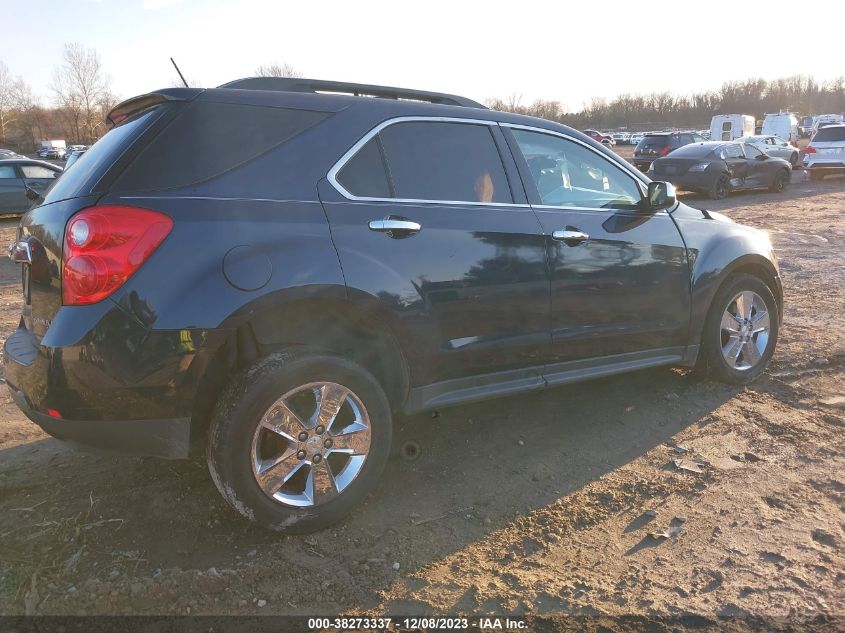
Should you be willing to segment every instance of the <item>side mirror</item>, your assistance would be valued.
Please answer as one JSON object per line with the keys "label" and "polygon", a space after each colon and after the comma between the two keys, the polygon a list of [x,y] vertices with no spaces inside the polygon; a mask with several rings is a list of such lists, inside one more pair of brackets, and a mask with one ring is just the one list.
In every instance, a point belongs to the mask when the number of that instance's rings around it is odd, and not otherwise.
{"label": "side mirror", "polygon": [[649,183],[647,197],[647,209],[650,211],[655,211],[670,207],[674,205],[676,201],[675,187],[671,183],[662,181],[654,181]]}
{"label": "side mirror", "polygon": [[25,188],[26,190],[26,198],[32,202],[41,202],[43,199],[41,195],[36,191],[29,186],[27,184]]}

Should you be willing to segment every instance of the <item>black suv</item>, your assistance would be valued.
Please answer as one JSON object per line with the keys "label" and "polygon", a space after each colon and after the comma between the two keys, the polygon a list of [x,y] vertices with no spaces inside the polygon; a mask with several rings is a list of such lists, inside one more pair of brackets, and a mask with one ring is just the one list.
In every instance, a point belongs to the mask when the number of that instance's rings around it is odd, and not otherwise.
{"label": "black suv", "polygon": [[662,132],[646,134],[635,148],[634,155],[632,160],[636,167],[644,172],[648,170],[654,160],[665,156],[677,148],[696,142],[703,142],[707,140],[695,132]]}
{"label": "black suv", "polygon": [[108,115],[113,128],[24,215],[9,257],[23,265],[24,308],[19,327],[5,343],[6,380],[21,410],[57,438],[113,450],[178,458],[203,439],[210,472],[222,495],[245,517],[279,531],[300,532],[322,528],[346,514],[378,480],[390,452],[393,416],[661,365],[705,366],[721,379],[745,384],[762,373],[775,348],[783,302],[778,269],[766,234],[676,202],[671,186],[648,178],[582,133],[546,120],[493,111],[461,97],[372,86],[261,77],[236,81],[216,89],[166,89],[126,101]]}

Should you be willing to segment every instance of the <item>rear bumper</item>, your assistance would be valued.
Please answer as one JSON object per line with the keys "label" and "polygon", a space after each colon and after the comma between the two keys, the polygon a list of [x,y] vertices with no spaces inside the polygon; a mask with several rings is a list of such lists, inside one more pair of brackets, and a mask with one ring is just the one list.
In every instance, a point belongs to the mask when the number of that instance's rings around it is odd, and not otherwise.
{"label": "rear bumper", "polygon": [[802,162],[805,169],[823,171],[831,173],[845,171],[845,157],[838,157],[832,158],[820,157],[814,154],[805,155]]}
{"label": "rear bumper", "polygon": [[142,455],[175,459],[188,458],[190,449],[190,418],[161,419],[132,421],[88,421],[59,419],[36,411],[31,407],[22,391],[9,384],[13,400],[25,415],[53,437],[79,446],[128,455]]}
{"label": "rear bumper", "polygon": [[[147,339],[158,353],[153,355],[154,370],[147,369],[141,360],[150,350],[141,344],[135,348],[140,357],[129,353],[111,354],[91,343],[65,347],[48,347],[41,344],[22,324],[5,342],[3,360],[7,385],[15,402],[27,417],[55,438],[112,452],[170,458],[189,457],[191,436],[191,406],[196,389],[196,378],[187,362],[194,354],[176,348],[179,332],[147,333]],[[161,349],[170,350],[170,354],[161,353]]]}

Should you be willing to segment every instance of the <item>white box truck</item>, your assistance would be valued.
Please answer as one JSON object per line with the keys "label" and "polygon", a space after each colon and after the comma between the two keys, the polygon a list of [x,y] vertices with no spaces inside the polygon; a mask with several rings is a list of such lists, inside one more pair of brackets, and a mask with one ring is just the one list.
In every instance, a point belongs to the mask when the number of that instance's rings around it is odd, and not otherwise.
{"label": "white box truck", "polygon": [[797,144],[800,137],[798,119],[793,113],[787,112],[765,114],[761,133],[764,135],[770,135],[777,136],[793,145]]}
{"label": "white box truck", "polygon": [[709,138],[713,141],[731,141],[741,137],[754,135],[755,129],[755,119],[752,115],[734,114],[712,116]]}
{"label": "white box truck", "polygon": [[42,140],[40,143],[42,149],[50,149],[59,148],[66,149],[66,144],[65,140]]}

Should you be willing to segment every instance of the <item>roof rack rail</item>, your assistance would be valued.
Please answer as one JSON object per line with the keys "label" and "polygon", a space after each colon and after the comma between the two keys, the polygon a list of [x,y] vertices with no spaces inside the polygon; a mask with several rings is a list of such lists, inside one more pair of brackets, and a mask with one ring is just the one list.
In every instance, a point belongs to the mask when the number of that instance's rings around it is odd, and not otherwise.
{"label": "roof rack rail", "polygon": [[219,88],[315,93],[322,92],[346,94],[357,96],[367,96],[394,99],[404,99],[422,101],[438,104],[487,109],[484,105],[469,99],[455,95],[374,85],[309,79],[272,77],[253,77],[235,80],[219,86]]}

